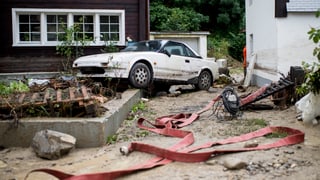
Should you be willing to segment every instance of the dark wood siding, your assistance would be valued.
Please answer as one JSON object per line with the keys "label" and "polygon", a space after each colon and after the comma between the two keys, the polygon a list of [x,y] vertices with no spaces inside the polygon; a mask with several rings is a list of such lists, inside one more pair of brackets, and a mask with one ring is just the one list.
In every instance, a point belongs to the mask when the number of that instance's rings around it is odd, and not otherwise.
{"label": "dark wood siding", "polygon": [[[12,8],[34,8],[79,9],[110,9],[125,10],[125,37],[129,36],[138,41],[148,39],[149,35],[149,0],[73,0],[3,0],[0,4],[0,21],[3,25],[0,30],[0,40],[1,44],[0,53],[0,73],[23,72],[54,71],[58,71],[61,69],[59,60],[58,62],[59,57],[56,53],[55,46],[47,47],[13,47],[12,32]],[[86,54],[100,53],[101,47],[90,47],[86,52]]]}

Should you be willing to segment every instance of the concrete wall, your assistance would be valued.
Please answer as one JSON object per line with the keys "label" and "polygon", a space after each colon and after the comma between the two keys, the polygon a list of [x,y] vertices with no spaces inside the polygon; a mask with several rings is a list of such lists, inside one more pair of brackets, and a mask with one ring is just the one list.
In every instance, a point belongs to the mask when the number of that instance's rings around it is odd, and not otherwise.
{"label": "concrete wall", "polygon": [[141,97],[141,91],[134,89],[125,91],[122,95],[122,98],[109,101],[102,105],[108,109],[108,110],[103,116],[95,118],[30,118],[20,119],[17,127],[14,126],[12,120],[8,121],[0,121],[0,146],[9,147],[29,147],[36,132],[47,129],[53,130],[72,135],[76,138],[76,147],[82,148],[85,147],[96,147],[105,145],[108,136],[115,134],[121,124],[126,118],[133,105],[139,101]]}
{"label": "concrete wall", "polygon": [[186,43],[204,58],[207,58],[207,36],[211,33],[207,32],[191,32],[187,33],[171,32],[150,32],[150,40],[157,39],[168,39],[177,41],[181,41]]}

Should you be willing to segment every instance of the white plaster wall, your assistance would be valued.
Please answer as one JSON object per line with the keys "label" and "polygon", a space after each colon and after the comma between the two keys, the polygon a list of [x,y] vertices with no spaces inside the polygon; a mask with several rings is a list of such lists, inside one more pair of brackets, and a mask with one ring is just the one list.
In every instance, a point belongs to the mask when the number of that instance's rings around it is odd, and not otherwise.
{"label": "white plaster wall", "polygon": [[277,66],[278,71],[286,75],[289,71],[291,66],[301,66],[302,61],[310,62],[318,60],[313,56],[313,50],[316,46],[311,39],[310,41],[307,33],[311,27],[315,27],[320,28],[320,19],[315,17],[315,13],[288,13],[287,18],[279,18],[277,22],[278,34],[278,68]]}
{"label": "white plaster wall", "polygon": [[268,79],[274,79],[277,75],[277,35],[276,20],[274,17],[274,1],[268,0],[246,0],[246,39],[248,60],[250,64],[250,54],[254,53],[257,54],[256,58],[256,64],[254,74],[258,76],[260,75]]}

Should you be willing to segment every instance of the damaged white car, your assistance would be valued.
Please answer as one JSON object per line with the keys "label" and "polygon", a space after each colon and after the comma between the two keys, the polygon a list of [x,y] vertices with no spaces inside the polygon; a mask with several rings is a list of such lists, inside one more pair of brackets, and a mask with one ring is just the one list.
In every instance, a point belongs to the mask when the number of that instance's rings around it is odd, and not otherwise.
{"label": "damaged white car", "polygon": [[209,89],[212,85],[215,79],[219,77],[218,66],[214,61],[205,59],[200,56],[186,44],[169,40],[151,40],[147,41],[136,42],[122,50],[121,52],[100,54],[85,56],[76,59],[73,64],[73,68],[77,70],[77,77],[97,77],[120,78],[128,79],[131,85],[136,88],[146,88],[155,82],[164,82],[167,84],[191,84],[195,85],[198,89],[205,90]]}

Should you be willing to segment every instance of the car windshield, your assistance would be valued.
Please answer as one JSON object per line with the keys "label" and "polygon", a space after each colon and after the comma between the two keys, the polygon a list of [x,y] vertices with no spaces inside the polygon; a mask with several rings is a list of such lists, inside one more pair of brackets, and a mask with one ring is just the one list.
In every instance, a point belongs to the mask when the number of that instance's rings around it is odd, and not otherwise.
{"label": "car windshield", "polygon": [[147,41],[135,42],[129,45],[124,49],[121,51],[125,52],[140,51],[151,51],[155,52],[159,50],[161,46],[161,42],[156,40],[151,40],[153,41]]}

